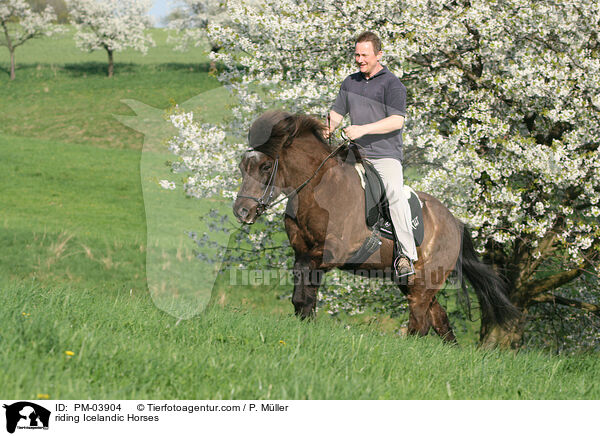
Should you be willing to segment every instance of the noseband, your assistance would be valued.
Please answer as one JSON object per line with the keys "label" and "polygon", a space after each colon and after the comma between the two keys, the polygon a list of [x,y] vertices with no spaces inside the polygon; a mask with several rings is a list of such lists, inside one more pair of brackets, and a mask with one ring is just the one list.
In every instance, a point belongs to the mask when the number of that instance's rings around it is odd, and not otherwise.
{"label": "noseband", "polygon": [[[279,156],[277,156],[274,163],[273,169],[270,176],[269,180],[261,197],[257,198],[252,196],[241,195],[237,195],[237,198],[247,198],[255,201],[258,203],[257,208],[257,216],[260,216],[266,210],[269,208],[269,203],[272,201],[275,188],[274,184],[276,176],[278,169]],[[250,149],[246,151],[253,151],[253,149]]]}

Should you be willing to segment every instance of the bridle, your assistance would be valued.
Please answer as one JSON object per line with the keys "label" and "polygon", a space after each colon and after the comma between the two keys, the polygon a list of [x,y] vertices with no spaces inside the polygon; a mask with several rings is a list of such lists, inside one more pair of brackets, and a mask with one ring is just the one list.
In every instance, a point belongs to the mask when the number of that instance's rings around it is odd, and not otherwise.
{"label": "bridle", "polygon": [[[259,216],[270,207],[274,205],[269,206],[269,204],[273,198],[275,187],[274,183],[278,169],[279,163],[279,155],[277,155],[274,164],[269,180],[261,197],[257,198],[252,196],[242,195],[237,195],[237,198],[247,198],[255,201],[258,203],[257,208],[257,216]],[[249,149],[246,151],[254,151],[254,149]]]}
{"label": "bridle", "polygon": [[[271,174],[269,180],[261,197],[257,198],[252,196],[242,195],[237,195],[237,198],[247,198],[257,202],[258,203],[256,212],[257,217],[263,214],[268,209],[273,207],[283,201],[297,194],[315,177],[326,162],[343,148],[354,142],[348,138],[344,138],[344,141],[324,159],[311,176],[291,192],[276,202],[270,204],[273,198],[275,187],[274,185],[279,165],[279,155],[276,156]],[[286,144],[292,142],[291,134],[290,137],[286,140]],[[329,137],[329,143],[331,147],[331,134]],[[246,151],[255,151],[252,147]]]}

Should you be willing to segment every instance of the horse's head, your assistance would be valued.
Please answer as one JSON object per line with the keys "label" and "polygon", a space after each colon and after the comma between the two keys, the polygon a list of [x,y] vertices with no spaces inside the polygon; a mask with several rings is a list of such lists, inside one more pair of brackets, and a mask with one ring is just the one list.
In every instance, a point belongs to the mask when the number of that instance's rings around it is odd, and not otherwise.
{"label": "horse's head", "polygon": [[[303,115],[293,115],[283,111],[275,110],[266,112],[255,121],[251,127],[248,136],[248,141],[251,148],[245,153],[239,166],[243,177],[243,182],[233,207],[234,214],[240,222],[252,224],[274,199],[278,197],[285,185],[283,170],[277,171],[284,165],[285,156],[290,154],[290,147],[294,140],[308,133],[315,140],[324,143],[321,133],[324,127],[319,121],[311,117]],[[304,160],[300,160],[296,157],[291,157],[294,166],[303,166]],[[311,144],[311,155],[316,153]],[[285,171],[288,177],[293,170]],[[287,180],[292,185],[293,180]]]}
{"label": "horse's head", "polygon": [[278,160],[270,157],[266,154],[255,150],[249,150],[244,155],[239,165],[243,179],[242,184],[233,207],[234,214],[241,223],[253,224],[266,208],[270,202],[280,194],[281,190],[277,185],[279,178],[277,172]]}
{"label": "horse's head", "polygon": [[243,177],[242,185],[233,207],[234,214],[240,222],[251,224],[262,214],[270,202],[280,194],[279,184],[281,176],[278,172],[279,161],[278,157],[284,142],[293,136],[292,133],[295,122],[294,116],[286,112],[275,110],[265,113],[255,120],[249,131],[248,138],[250,149],[245,153],[239,166]]}

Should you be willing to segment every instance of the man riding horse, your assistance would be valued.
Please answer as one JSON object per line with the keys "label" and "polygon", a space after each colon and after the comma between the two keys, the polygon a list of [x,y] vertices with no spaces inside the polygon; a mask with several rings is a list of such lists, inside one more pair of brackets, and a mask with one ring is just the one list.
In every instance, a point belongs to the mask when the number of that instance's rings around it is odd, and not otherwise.
{"label": "man riding horse", "polygon": [[375,33],[366,31],[356,38],[355,59],[360,71],[350,75],[344,80],[329,115],[329,121],[325,136],[329,136],[339,125],[346,114],[350,115],[351,125],[344,130],[349,139],[357,144],[360,154],[372,164],[380,175],[384,183],[399,254],[393,263],[398,277],[415,274],[413,263],[418,259],[411,223],[411,214],[408,201],[403,191],[402,144],[402,135],[406,114],[406,88],[395,75],[380,63],[382,55],[380,39]]}
{"label": "man riding horse", "polygon": [[[264,212],[281,201],[288,200],[284,221],[287,236],[294,253],[294,286],[292,301],[296,314],[302,318],[312,317],[316,312],[319,291],[325,273],[335,268],[359,274],[364,271],[374,278],[394,265],[398,276],[416,273],[397,284],[407,297],[410,311],[408,333],[425,336],[431,328],[447,342],[456,342],[447,314],[435,297],[454,269],[472,284],[486,325],[507,325],[520,315],[507,297],[507,282],[478,258],[468,227],[454,216],[438,199],[424,192],[417,193],[422,209],[424,236],[419,246],[419,258],[416,264],[417,252],[411,231],[409,209],[402,191],[402,132],[405,114],[405,89],[397,78],[379,63],[381,52],[378,40],[372,33],[365,33],[357,39],[356,58],[361,71],[345,79],[330,115],[332,123],[328,129],[318,119],[302,114],[292,114],[279,110],[267,111],[252,124],[248,136],[249,149],[243,155],[239,166],[243,179],[232,211],[240,222],[250,225]],[[382,176],[389,200],[390,213],[403,255],[394,260],[394,241],[376,235],[365,219],[367,203],[356,168],[338,154],[342,146],[332,150],[323,137],[323,130],[328,135],[338,126],[346,113],[350,113],[352,124],[345,133],[358,143],[361,152]],[[367,256],[357,256],[376,238],[375,251],[367,250]],[[285,197],[275,201],[282,193]]]}

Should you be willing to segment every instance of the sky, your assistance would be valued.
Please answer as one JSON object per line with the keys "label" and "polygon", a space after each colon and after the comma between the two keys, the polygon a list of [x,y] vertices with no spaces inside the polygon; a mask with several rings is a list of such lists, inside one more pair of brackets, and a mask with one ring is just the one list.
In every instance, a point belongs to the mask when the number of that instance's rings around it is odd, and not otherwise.
{"label": "sky", "polygon": [[155,24],[158,27],[163,27],[163,24],[161,22],[164,17],[166,17],[178,2],[177,0],[154,0],[154,5],[150,11],[150,15],[154,18]]}

